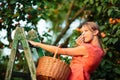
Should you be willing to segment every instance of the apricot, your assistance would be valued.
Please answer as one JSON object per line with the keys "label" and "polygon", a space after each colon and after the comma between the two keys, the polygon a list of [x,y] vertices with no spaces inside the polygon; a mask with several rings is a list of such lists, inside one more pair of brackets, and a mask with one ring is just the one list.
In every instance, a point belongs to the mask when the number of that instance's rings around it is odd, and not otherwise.
{"label": "apricot", "polygon": [[106,34],[103,32],[101,32],[101,36],[102,38],[106,37]]}

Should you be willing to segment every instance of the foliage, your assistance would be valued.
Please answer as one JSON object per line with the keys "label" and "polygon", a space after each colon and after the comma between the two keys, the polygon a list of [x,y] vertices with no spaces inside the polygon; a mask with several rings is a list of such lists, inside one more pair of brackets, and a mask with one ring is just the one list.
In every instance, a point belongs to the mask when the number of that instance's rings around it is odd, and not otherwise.
{"label": "foliage", "polygon": [[[100,65],[97,69],[92,75],[91,78],[92,80],[103,79],[109,80],[110,79],[114,80],[118,80],[120,79],[119,75],[120,75],[120,49],[119,50],[120,44],[120,24],[119,22],[113,23],[110,22],[110,19],[119,19],[120,17],[120,6],[119,0],[72,0],[51,0],[53,1],[47,0],[5,0],[0,2],[0,30],[4,29],[7,30],[7,34],[6,38],[8,39],[9,43],[9,45],[5,45],[6,47],[10,47],[10,43],[12,42],[11,33],[16,27],[18,25],[20,25],[20,21],[26,21],[25,30],[28,31],[32,29],[35,29],[37,33],[38,33],[38,29],[36,26],[39,20],[42,19],[47,20],[45,21],[50,21],[52,25],[49,26],[49,30],[45,32],[44,32],[42,36],[38,34],[38,37],[39,35],[39,38],[47,39],[45,43],[50,44],[52,43],[53,37],[48,33],[51,32],[55,35],[56,39],[59,34],[59,33],[63,33],[60,39],[65,38],[65,36],[64,36],[66,33],[64,28],[68,27],[67,28],[67,31],[69,31],[69,27],[72,23],[73,21],[77,19],[81,21],[82,20],[94,21],[97,22],[100,27],[102,33],[103,31],[104,35],[105,33],[104,38],[101,39],[103,43],[103,47],[105,51],[105,55]],[[64,41],[67,47],[74,47],[75,45],[75,40],[76,38],[79,34],[75,31],[74,30],[72,35],[71,35]],[[65,62],[69,63],[69,61],[68,57],[65,58],[61,57],[61,59],[67,61]],[[0,65],[3,66],[1,62],[6,60],[1,57],[0,59],[1,59]],[[14,26],[13,24],[15,20],[17,22]],[[83,7],[83,11],[79,12]],[[63,22],[66,26],[63,27]],[[6,64],[6,62],[3,63]],[[77,18],[76,16],[77,14]]]}
{"label": "foliage", "polygon": [[106,37],[104,38],[102,38],[103,46],[105,50],[106,54],[101,63],[99,67],[93,75],[92,78],[94,79],[98,78],[102,78],[107,80],[111,79],[115,80],[119,80],[120,78],[118,75],[120,75],[120,69],[119,71],[120,66],[119,63],[120,65],[119,61],[120,51],[118,48],[120,47],[120,35],[119,37],[120,33],[120,23],[111,24],[109,21],[109,20],[111,17],[115,19],[119,18],[120,12],[119,14],[120,8],[118,5],[119,5],[118,0],[103,0],[105,1],[101,0],[102,1],[94,0],[96,1],[92,0],[90,0],[95,2],[92,3],[91,1],[90,5],[95,8],[92,8],[91,10],[91,14],[92,15],[88,16],[89,20],[93,20],[97,21],[100,26],[101,31],[105,33],[106,35]]}
{"label": "foliage", "polygon": [[[2,29],[6,29],[7,31],[7,38],[9,42],[12,42],[11,35],[11,33],[16,27],[17,26],[22,24],[19,22],[24,21],[26,21],[27,24],[30,24],[31,23],[35,28],[37,31],[36,25],[38,21],[42,18],[46,17],[45,14],[45,3],[44,1],[34,0],[36,1],[30,0],[26,0],[28,1],[22,0],[10,0],[12,1],[8,0],[4,0],[0,2],[0,15],[1,13],[0,18],[0,30]],[[24,26],[28,28],[24,28],[28,30],[29,28],[29,30],[33,27],[31,26],[26,25],[27,26]],[[14,23],[15,21],[15,25],[13,25]],[[45,15],[42,15],[43,14]]]}
{"label": "foliage", "polygon": [[7,63],[9,58],[8,56],[0,56],[0,67],[1,65],[0,72],[0,79],[4,79],[6,67],[7,67]]}

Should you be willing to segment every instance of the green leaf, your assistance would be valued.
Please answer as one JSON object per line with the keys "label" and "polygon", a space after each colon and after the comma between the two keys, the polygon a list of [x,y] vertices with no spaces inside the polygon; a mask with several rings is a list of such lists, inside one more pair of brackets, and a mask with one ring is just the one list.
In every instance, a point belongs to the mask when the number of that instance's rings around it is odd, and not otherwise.
{"label": "green leaf", "polygon": [[109,38],[108,40],[108,44],[111,44],[113,42],[113,38]]}
{"label": "green leaf", "polygon": [[115,44],[118,40],[118,38],[113,39],[113,42],[111,43]]}
{"label": "green leaf", "polygon": [[84,0],[84,4],[87,4],[89,1],[88,0]]}
{"label": "green leaf", "polygon": [[113,28],[113,30],[116,30],[118,27],[118,25],[114,25]]}
{"label": "green leaf", "polygon": [[109,17],[112,13],[113,9],[109,9],[108,11],[108,15]]}
{"label": "green leaf", "polygon": [[116,0],[111,0],[111,3],[114,4],[118,1]]}
{"label": "green leaf", "polygon": [[46,33],[45,32],[42,36],[48,37],[52,37],[50,34]]}
{"label": "green leaf", "polygon": [[118,35],[119,37],[120,33],[120,28],[118,31],[117,29],[116,35]]}
{"label": "green leaf", "polygon": [[94,4],[94,0],[90,0],[90,4]]}
{"label": "green leaf", "polygon": [[114,70],[115,73],[120,74],[120,69],[116,68]]}
{"label": "green leaf", "polygon": [[104,39],[103,37],[103,42],[105,42],[110,38],[106,37]]}
{"label": "green leaf", "polygon": [[101,62],[101,66],[104,66],[106,62],[106,60],[104,60]]}
{"label": "green leaf", "polygon": [[101,13],[102,7],[103,6],[98,6],[97,9],[98,13]]}
{"label": "green leaf", "polygon": [[15,4],[16,2],[16,0],[11,0],[10,3],[11,4]]}
{"label": "green leaf", "polygon": [[112,52],[109,52],[108,55],[111,59],[112,56]]}

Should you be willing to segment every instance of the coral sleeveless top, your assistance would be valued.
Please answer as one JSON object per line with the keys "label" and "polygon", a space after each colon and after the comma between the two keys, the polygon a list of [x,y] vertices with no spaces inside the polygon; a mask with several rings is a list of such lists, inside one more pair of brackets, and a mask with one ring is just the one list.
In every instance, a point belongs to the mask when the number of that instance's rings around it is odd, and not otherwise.
{"label": "coral sleeveless top", "polygon": [[98,47],[94,46],[90,44],[83,44],[83,46],[85,46],[88,52],[88,56],[87,57],[83,56],[74,56],[72,60],[70,65],[72,73],[71,71],[71,74],[69,80],[90,80],[90,73],[91,73],[97,68],[100,63],[102,58],[104,55],[104,53],[102,49]]}

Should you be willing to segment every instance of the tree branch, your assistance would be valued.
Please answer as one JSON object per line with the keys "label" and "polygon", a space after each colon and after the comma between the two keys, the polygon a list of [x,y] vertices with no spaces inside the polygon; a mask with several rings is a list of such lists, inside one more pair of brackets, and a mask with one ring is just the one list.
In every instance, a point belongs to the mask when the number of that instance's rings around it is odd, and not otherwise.
{"label": "tree branch", "polygon": [[58,43],[60,40],[62,36],[63,38],[63,36],[67,31],[68,30],[71,23],[84,11],[85,7],[85,6],[78,11],[73,17],[73,19],[72,17],[70,21],[69,19],[70,15],[72,10],[71,11],[73,3],[75,1],[73,1],[69,10],[67,16],[66,26],[65,27],[62,31],[58,36],[53,44],[54,45]]}
{"label": "tree branch", "polygon": [[67,46],[69,42],[70,36],[68,37],[67,38],[64,42],[64,43],[61,44],[61,47],[64,48],[69,47]]}
{"label": "tree branch", "polygon": [[85,10],[86,6],[85,6],[81,8],[77,11],[77,13],[72,17],[73,18],[69,21],[72,22]]}
{"label": "tree branch", "polygon": [[75,0],[73,0],[70,5],[70,7],[67,14],[66,19],[67,23],[69,20],[69,18],[72,11]]}

